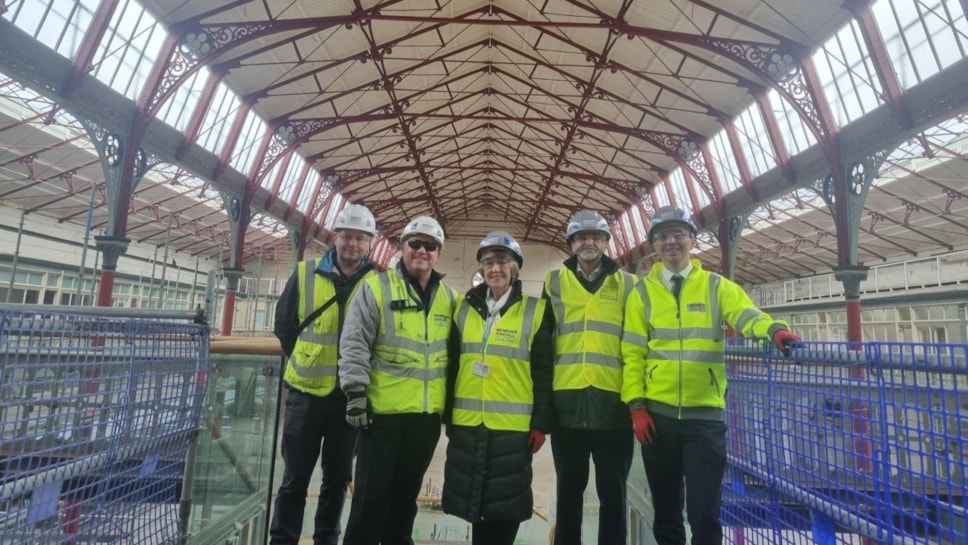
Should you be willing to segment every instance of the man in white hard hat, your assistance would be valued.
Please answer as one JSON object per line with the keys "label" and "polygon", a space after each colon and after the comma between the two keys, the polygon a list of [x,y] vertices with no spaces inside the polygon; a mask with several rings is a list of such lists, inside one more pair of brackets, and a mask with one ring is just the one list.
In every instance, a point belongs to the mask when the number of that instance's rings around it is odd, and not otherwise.
{"label": "man in white hard hat", "polygon": [[698,229],[684,210],[669,205],[656,210],[650,221],[648,240],[663,262],[655,264],[647,276],[637,283],[627,303],[621,351],[625,361],[622,399],[629,405],[635,436],[642,445],[642,457],[654,506],[653,534],[658,545],[686,545],[686,534],[682,515],[684,498],[693,545],[721,545],[724,540],[720,521],[721,487],[727,461],[725,410],[727,382],[724,354],[724,321],[745,337],[769,338],[785,353],[802,341],[784,323],[759,310],[740,286],[717,274],[704,270],[699,261],[690,257]]}
{"label": "man in white hard hat", "polygon": [[553,390],[556,424],[551,435],[551,446],[557,474],[557,524],[554,545],[582,545],[583,495],[588,482],[589,458],[593,461],[600,504],[598,530],[598,545],[624,545],[626,541],[626,483],[633,455],[631,423],[627,408],[620,400],[622,380],[621,338],[625,302],[636,277],[619,269],[617,263],[604,255],[610,236],[609,224],[598,212],[583,210],[576,213],[567,224],[565,238],[574,254],[564,262],[564,267],[549,273],[545,279],[544,296],[551,302],[556,326]]}
{"label": "man in white hard hat", "polygon": [[317,460],[321,458],[322,477],[313,533],[314,545],[336,545],[340,532],[340,521],[347,489],[352,476],[352,458],[356,435],[355,429],[345,422],[346,398],[338,385],[338,341],[347,302],[361,280],[376,273],[367,256],[376,228],[374,216],[365,206],[350,204],[335,219],[333,247],[319,259],[300,262],[289,279],[277,303],[274,332],[289,358],[283,377],[287,392],[281,449],[284,462],[284,471],[270,526],[270,545],[297,545],[301,534],[308,488]]}
{"label": "man in white hard hat", "polygon": [[438,221],[422,215],[406,225],[401,235],[402,257],[396,268],[365,280],[350,303],[340,343],[339,378],[347,399],[346,421],[359,429],[354,489],[344,545],[409,545],[417,509],[416,500],[439,438],[445,401],[448,348],[453,316],[459,300],[458,294],[442,282],[442,275],[434,270],[444,245],[444,233]]}

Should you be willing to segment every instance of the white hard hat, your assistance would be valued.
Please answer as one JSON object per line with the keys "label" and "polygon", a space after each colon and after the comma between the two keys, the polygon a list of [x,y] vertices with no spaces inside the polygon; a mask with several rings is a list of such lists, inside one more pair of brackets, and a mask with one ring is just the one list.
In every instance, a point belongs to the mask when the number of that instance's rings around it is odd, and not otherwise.
{"label": "white hard hat", "polygon": [[419,216],[406,225],[401,235],[401,242],[405,242],[410,237],[417,234],[422,234],[432,237],[442,248],[444,244],[444,231],[438,222],[433,218],[426,216]]}
{"label": "white hard hat", "polygon": [[671,224],[678,224],[687,228],[693,236],[697,235],[698,230],[688,214],[682,209],[671,206],[662,206],[651,216],[648,234],[648,241],[653,242],[653,234],[656,228],[662,225]]}
{"label": "white hard hat", "polygon": [[523,252],[518,242],[508,233],[504,231],[493,231],[487,235],[481,241],[477,253],[477,260],[479,261],[486,250],[496,248],[501,248],[510,251],[517,262],[519,267],[523,267]]}
{"label": "white hard hat", "polygon": [[603,216],[597,212],[590,210],[581,210],[574,215],[570,220],[566,229],[566,242],[570,243],[571,239],[576,233],[585,231],[600,232],[606,235],[606,240],[611,239],[611,233],[607,222]]}
{"label": "white hard hat", "polygon": [[355,204],[351,204],[343,208],[335,220],[334,226],[334,230],[347,229],[352,229],[368,233],[372,236],[376,236],[376,224],[374,216],[366,206]]}

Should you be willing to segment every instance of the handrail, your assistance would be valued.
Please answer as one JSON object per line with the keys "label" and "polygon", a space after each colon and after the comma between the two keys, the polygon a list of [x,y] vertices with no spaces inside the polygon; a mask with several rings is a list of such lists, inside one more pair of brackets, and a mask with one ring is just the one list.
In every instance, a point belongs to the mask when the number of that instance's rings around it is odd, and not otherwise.
{"label": "handrail", "polygon": [[286,356],[278,339],[274,337],[248,337],[226,336],[214,336],[211,342],[211,353],[224,354]]}

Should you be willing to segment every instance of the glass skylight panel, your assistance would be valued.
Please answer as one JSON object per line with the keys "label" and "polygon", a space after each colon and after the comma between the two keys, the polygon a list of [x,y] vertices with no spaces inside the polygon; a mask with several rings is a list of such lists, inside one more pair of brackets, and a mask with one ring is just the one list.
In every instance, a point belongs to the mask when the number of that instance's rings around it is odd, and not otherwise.
{"label": "glass skylight panel", "polygon": [[221,81],[217,87],[211,104],[200,127],[197,143],[204,148],[219,156],[229,134],[229,129],[242,104],[233,91]]}
{"label": "glass skylight panel", "polygon": [[94,76],[132,100],[138,99],[147,78],[158,57],[167,32],[152,16],[133,0],[123,0],[115,12],[94,58]]}
{"label": "glass skylight panel", "polygon": [[[311,212],[310,208],[312,205],[312,198],[315,198],[312,194],[317,187],[320,176],[318,172],[314,169],[310,169],[308,173],[301,192],[300,195],[296,196],[296,209],[300,211],[305,215]],[[323,191],[322,187],[319,191]]]}
{"label": "glass skylight panel", "polygon": [[633,225],[638,231],[640,241],[647,241],[647,228],[646,228],[642,210],[638,206],[633,206],[630,210],[630,215],[633,221]]}
{"label": "glass skylight panel", "polygon": [[856,21],[852,21],[832,37],[812,56],[824,93],[832,112],[836,126],[841,127],[865,114],[880,105],[879,95],[881,91],[877,76],[865,45],[861,31]]}
{"label": "glass skylight panel", "polygon": [[326,216],[320,224],[328,231],[332,231],[332,226],[338,213],[341,211],[345,203],[345,200],[341,194],[338,193],[333,196]]}
{"label": "glass skylight panel", "polygon": [[671,204],[671,200],[667,191],[666,185],[663,183],[659,183],[654,186],[654,192],[657,202],[653,203],[655,210],[663,206],[667,206]]}
{"label": "glass skylight panel", "polygon": [[251,109],[248,113],[240,135],[232,152],[231,166],[244,175],[248,175],[251,167],[256,158],[260,142],[266,134],[266,126],[263,120]]}
{"label": "glass skylight panel", "polygon": [[724,194],[741,187],[742,183],[737,165],[728,139],[728,135],[726,129],[721,129],[709,142],[709,148],[710,154],[713,160],[713,167],[718,175]]}
{"label": "glass skylight panel", "polygon": [[758,103],[754,102],[734,120],[734,127],[739,135],[740,146],[746,158],[751,174],[754,178],[768,171],[776,166],[775,152],[769,138]]}
{"label": "glass skylight panel", "polygon": [[902,88],[906,89],[915,85],[965,56],[968,48],[968,31],[963,4],[960,0],[878,0],[872,7],[872,12],[888,51]]}
{"label": "glass skylight panel", "polygon": [[[671,182],[672,188],[675,193],[676,200],[680,208],[691,211],[693,203],[687,188],[687,182],[680,168],[676,168],[668,174]],[[699,188],[695,188],[697,195],[703,191]]]}
{"label": "glass skylight panel", "polygon": [[279,198],[287,202],[291,199],[297,182],[300,176],[305,169],[306,163],[304,159],[298,155],[294,155],[293,159],[290,161],[281,183],[279,190]]}
{"label": "glass skylight panel", "polygon": [[195,108],[200,107],[200,97],[209,77],[213,77],[207,68],[203,68],[192,75],[182,84],[176,88],[173,95],[161,106],[158,117],[163,121],[181,132],[185,131]]}
{"label": "glass skylight panel", "polygon": [[774,116],[777,120],[780,132],[788,151],[791,156],[800,153],[816,143],[815,139],[809,129],[804,123],[798,111],[792,107],[789,103],[774,90],[770,90],[767,94],[768,101],[772,108]]}
{"label": "glass skylight panel", "polygon": [[[73,59],[90,25],[99,0],[49,0],[45,1],[35,0],[23,0],[5,15],[17,26],[38,40],[65,57]],[[8,6],[9,10],[15,6]]]}

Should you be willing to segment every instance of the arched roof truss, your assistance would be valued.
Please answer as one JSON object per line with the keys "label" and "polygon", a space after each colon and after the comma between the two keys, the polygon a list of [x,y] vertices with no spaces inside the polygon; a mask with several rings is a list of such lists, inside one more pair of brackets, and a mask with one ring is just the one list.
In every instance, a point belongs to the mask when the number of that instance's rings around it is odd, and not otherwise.
{"label": "arched roof truss", "polygon": [[[958,0],[796,1],[611,0],[475,1],[430,4],[400,0],[356,0],[345,2],[262,2],[201,0],[173,5],[162,0],[24,0],[10,5],[3,17],[73,63],[49,105],[33,107],[19,120],[9,117],[10,134],[56,116],[93,77],[131,102],[123,109],[139,139],[161,122],[184,137],[166,163],[137,188],[131,208],[137,214],[140,199],[153,199],[154,212],[130,223],[130,230],[157,229],[162,212],[190,216],[190,197],[211,209],[218,191],[244,194],[255,211],[252,245],[284,238],[284,225],[322,238],[346,202],[362,202],[373,209],[382,232],[391,237],[415,214],[433,214],[453,235],[480,236],[478,217],[497,218],[523,239],[561,246],[561,227],[578,208],[603,211],[613,224],[612,255],[636,258],[649,253],[644,231],[656,207],[671,203],[689,210],[706,228],[740,212],[748,216],[738,268],[752,281],[800,274],[832,265],[833,222],[816,190],[824,163],[852,157],[852,150],[892,138],[877,132],[886,115],[911,136],[886,162],[882,173],[906,180],[924,175],[933,182],[912,190],[879,177],[867,201],[860,256],[873,260],[955,245],[943,228],[960,225],[961,181],[963,122],[924,124],[926,105],[908,97],[932,86],[931,77],[964,68],[968,36],[964,3]],[[97,168],[81,131],[75,139],[10,154],[5,165],[18,165],[28,182],[12,194],[51,189],[64,173]],[[718,264],[718,241],[706,232],[698,242],[703,257]],[[36,180],[36,157],[65,170]],[[200,173],[188,156],[209,153],[212,170]],[[791,252],[805,255],[793,264],[763,259]],[[62,158],[69,146],[87,150],[73,164]],[[162,186],[183,188],[161,196],[151,192]],[[937,225],[919,216],[941,212]],[[916,153],[930,160],[911,168]]]}

